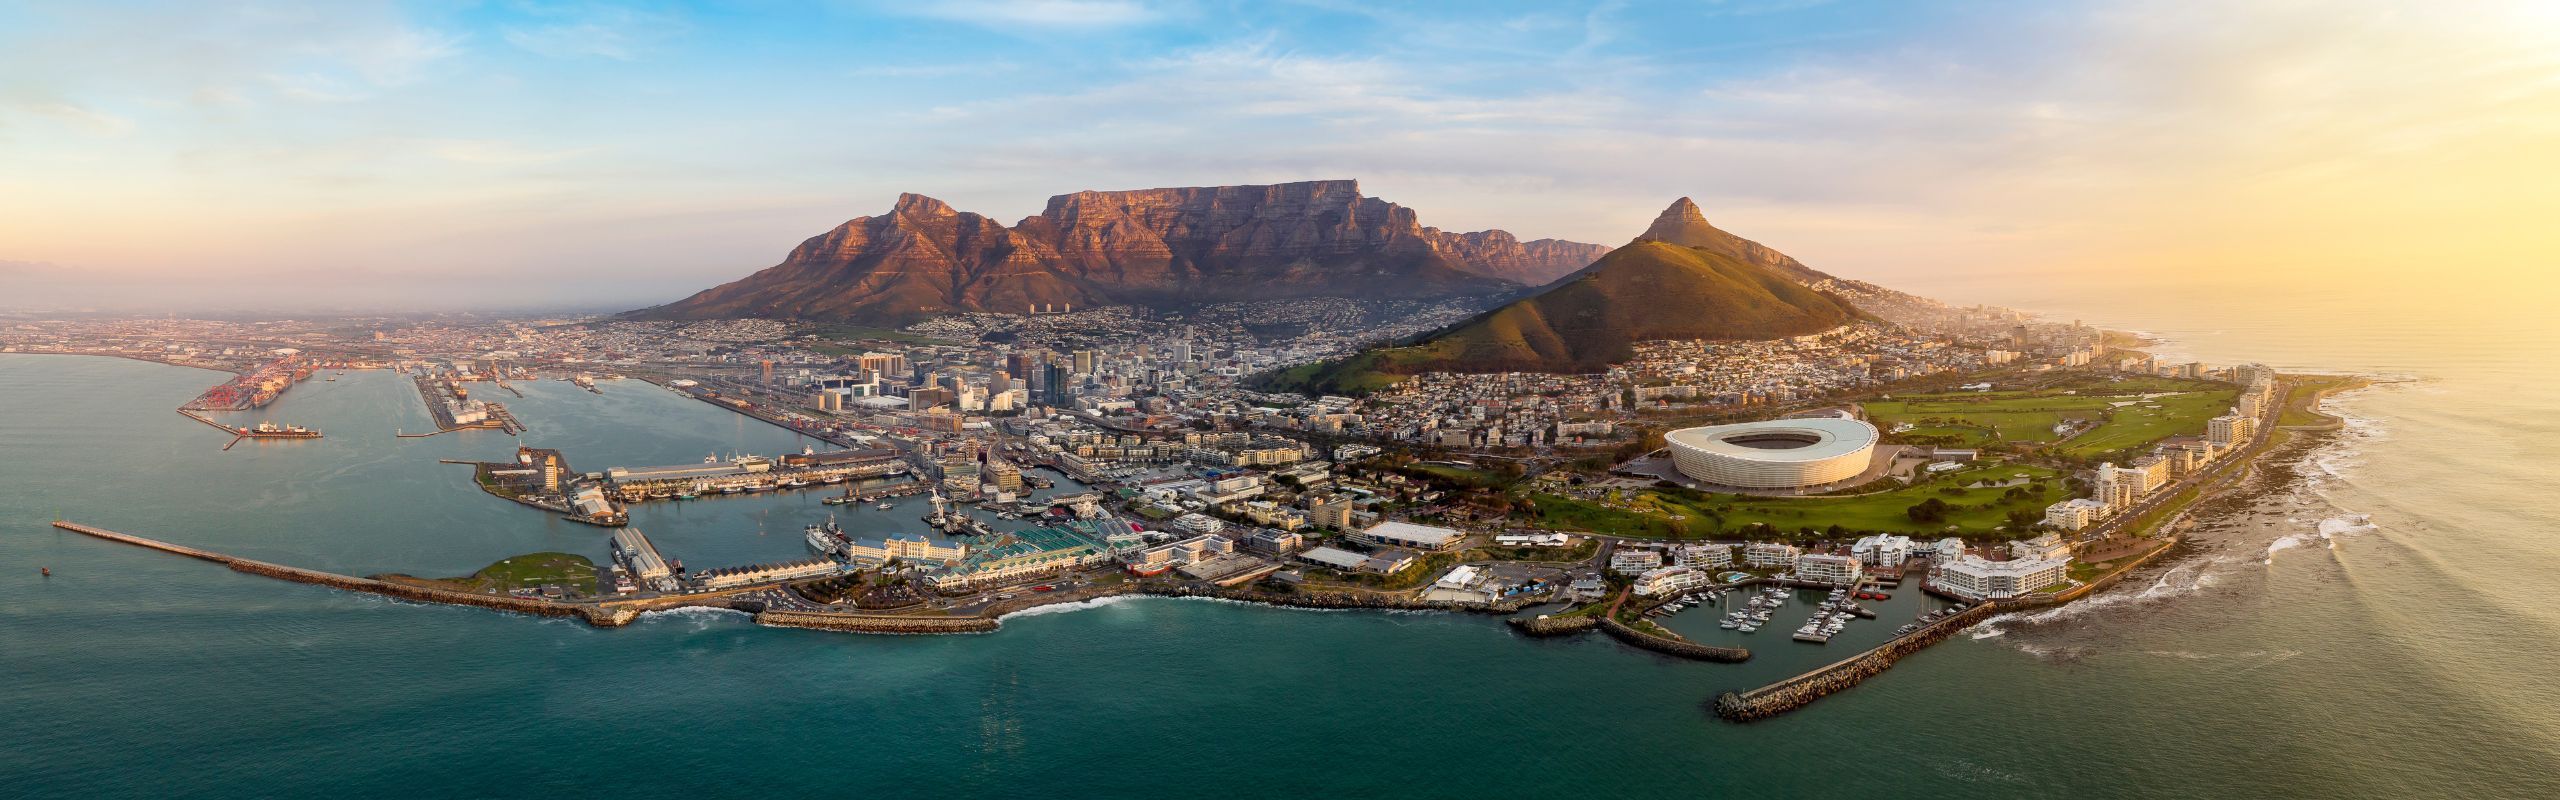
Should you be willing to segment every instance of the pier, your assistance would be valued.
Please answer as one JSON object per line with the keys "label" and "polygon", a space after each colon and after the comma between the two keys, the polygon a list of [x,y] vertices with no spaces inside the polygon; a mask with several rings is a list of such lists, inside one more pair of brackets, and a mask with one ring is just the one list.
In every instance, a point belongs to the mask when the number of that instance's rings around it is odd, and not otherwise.
{"label": "pier", "polygon": [[[447,377],[435,375],[422,371],[413,376],[413,380],[440,433],[476,429],[496,429],[514,436],[526,429],[500,403],[470,400],[468,391]],[[397,434],[399,438],[421,438],[435,434],[410,435],[404,432]]]}

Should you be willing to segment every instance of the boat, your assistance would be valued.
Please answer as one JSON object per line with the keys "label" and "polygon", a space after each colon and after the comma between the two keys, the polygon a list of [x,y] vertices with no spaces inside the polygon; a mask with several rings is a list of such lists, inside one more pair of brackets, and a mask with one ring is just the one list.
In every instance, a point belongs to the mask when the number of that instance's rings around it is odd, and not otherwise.
{"label": "boat", "polygon": [[1720,621],[1720,627],[1724,629],[1736,629],[1740,624],[1730,619]]}
{"label": "boat", "polygon": [[843,540],[832,516],[825,525],[813,524],[806,526],[804,533],[806,543],[812,551],[822,555],[834,555],[840,552],[843,545]]}
{"label": "boat", "polygon": [[737,485],[728,485],[719,488],[719,492],[725,495],[738,494],[747,490]]}
{"label": "boat", "polygon": [[878,510],[885,511],[893,509],[894,506],[890,503],[884,501],[874,504],[873,509]]}

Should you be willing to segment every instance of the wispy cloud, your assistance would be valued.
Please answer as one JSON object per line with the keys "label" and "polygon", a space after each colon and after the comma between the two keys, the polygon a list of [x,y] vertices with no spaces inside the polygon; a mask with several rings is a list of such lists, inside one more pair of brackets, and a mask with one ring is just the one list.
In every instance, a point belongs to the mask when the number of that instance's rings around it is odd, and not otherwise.
{"label": "wispy cloud", "polygon": [[878,5],[879,10],[894,14],[964,23],[994,28],[1108,28],[1145,24],[1163,19],[1166,15],[1161,8],[1139,0],[944,0],[940,2],[916,3],[895,2]]}
{"label": "wispy cloud", "polygon": [[570,7],[537,7],[528,12],[544,21],[538,24],[509,25],[501,27],[501,38],[518,48],[553,58],[597,57],[625,61],[636,59],[688,30],[688,26],[678,14],[640,10],[626,7],[597,5]]}

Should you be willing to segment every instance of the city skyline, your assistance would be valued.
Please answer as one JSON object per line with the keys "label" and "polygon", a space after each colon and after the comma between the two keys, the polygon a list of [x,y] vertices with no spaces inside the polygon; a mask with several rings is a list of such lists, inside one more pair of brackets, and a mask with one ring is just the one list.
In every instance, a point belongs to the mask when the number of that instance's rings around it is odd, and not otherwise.
{"label": "city skyline", "polygon": [[1620,244],[1668,198],[1695,195],[1708,213],[1837,274],[1927,290],[1937,281],[2031,272],[2100,281],[2132,268],[2186,274],[2343,275],[2408,289],[2407,263],[2426,262],[2485,279],[2548,282],[2525,259],[2557,249],[2539,220],[2554,209],[2546,138],[2554,128],[2555,19],[2535,4],[2487,4],[2466,15],[2415,15],[2382,3],[2242,5],[1739,3],[1369,9],[1320,3],[1251,5],[1058,1],[744,11],[726,7],[389,4],[233,11],[184,7],[0,7],[0,214],[0,284],[17,306],[164,310],[613,309],[664,302],[770,265],[798,241],[918,191],[1010,223],[1057,191],[1351,178],[1437,227]]}

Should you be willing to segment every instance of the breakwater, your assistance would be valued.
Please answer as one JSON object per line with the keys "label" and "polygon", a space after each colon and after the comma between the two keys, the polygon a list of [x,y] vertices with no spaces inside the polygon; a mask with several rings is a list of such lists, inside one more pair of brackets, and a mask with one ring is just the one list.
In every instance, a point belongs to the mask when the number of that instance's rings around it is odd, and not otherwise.
{"label": "breakwater", "polygon": [[1853,686],[1885,670],[1905,656],[1935,644],[1996,614],[2058,606],[2112,586],[2132,571],[2173,550],[2179,540],[2174,535],[2155,548],[2079,586],[2065,592],[1974,604],[1965,610],[1856,655],[1750,691],[1721,693],[1711,704],[1715,714],[1732,722],[1746,722],[1777,716]]}
{"label": "breakwater", "polygon": [[98,538],[222,564],[241,573],[356,592],[362,592],[408,600],[470,606],[542,616],[579,618],[598,627],[615,627],[629,623],[637,611],[504,595],[485,595],[419,585],[343,575],[246,559],[65,521],[55,521],[56,528]]}
{"label": "breakwater", "polygon": [[1855,686],[1866,678],[1890,668],[1900,658],[1935,644],[1998,612],[1993,604],[1981,604],[1854,656],[1745,693],[1724,692],[1713,701],[1714,712],[1728,721],[1743,722],[1773,717],[1806,705],[1821,697]]}
{"label": "breakwater", "polygon": [[1525,635],[1536,637],[1549,637],[1576,634],[1598,627],[1599,617],[1591,615],[1571,617],[1548,616],[1532,618],[1512,618],[1506,621],[1511,627]]}
{"label": "breakwater", "polygon": [[1603,618],[1596,624],[1602,631],[1620,642],[1637,648],[1688,659],[1725,663],[1737,663],[1749,660],[1752,654],[1748,649],[1704,645],[1645,633],[1612,618]]}

